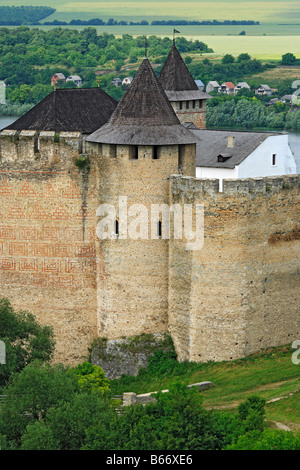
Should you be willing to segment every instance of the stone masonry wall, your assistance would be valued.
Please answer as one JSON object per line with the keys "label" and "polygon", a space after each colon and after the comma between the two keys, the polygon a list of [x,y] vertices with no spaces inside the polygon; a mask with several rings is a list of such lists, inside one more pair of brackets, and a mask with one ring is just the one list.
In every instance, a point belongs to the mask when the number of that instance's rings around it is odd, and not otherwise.
{"label": "stone masonry wall", "polygon": [[101,258],[96,259],[94,194],[95,188],[95,173],[93,167],[88,170],[79,170],[75,164],[81,150],[81,136],[77,133],[62,133],[58,136],[51,132],[22,131],[20,134],[14,131],[3,131],[1,135],[0,174],[0,295],[9,299],[17,310],[26,309],[33,313],[42,324],[54,326],[56,344],[55,361],[76,363],[87,357],[88,347],[97,333],[96,298],[96,278],[105,272]]}
{"label": "stone masonry wall", "polygon": [[[110,146],[104,145],[100,148],[94,143],[90,147],[97,170],[97,192],[98,204],[110,204],[117,209],[117,217],[120,233],[122,229],[121,215],[118,211],[120,206],[120,196],[126,199],[129,228],[135,217],[133,204],[141,204],[146,211],[145,219],[148,230],[146,239],[138,236],[134,240],[129,233],[125,240],[120,236],[114,239],[101,240],[101,245],[106,265],[106,278],[104,284],[98,282],[98,316],[100,336],[112,339],[144,333],[161,333],[167,331],[168,317],[168,273],[169,239],[153,238],[151,231],[151,211],[154,204],[169,204],[169,175],[178,171],[178,145],[160,146],[158,159],[152,159],[152,146],[139,146],[137,159],[132,159],[130,146],[117,145],[115,154]],[[182,171],[188,175],[195,175],[195,145],[186,145],[183,154]],[[156,223],[153,230],[157,236]],[[136,231],[140,230],[137,222]]]}
{"label": "stone masonry wall", "polygon": [[170,245],[169,304],[169,327],[179,358],[196,361],[217,360],[227,360],[245,356],[266,347],[289,343],[300,337],[299,286],[300,235],[299,230],[299,186],[300,176],[260,178],[240,180],[224,180],[224,193],[218,193],[218,180],[209,180],[172,176],[170,185],[173,202],[204,204],[204,244],[202,250],[187,252],[185,240],[172,240]]}
{"label": "stone masonry wall", "polygon": [[189,101],[188,110],[186,107],[186,102],[182,102],[182,109],[180,109],[180,102],[170,102],[178,118],[181,123],[191,122],[195,124],[199,129],[206,129],[206,100],[200,100],[201,104],[201,107],[199,107],[199,100],[196,100],[196,106],[197,107],[193,108],[193,101]]}

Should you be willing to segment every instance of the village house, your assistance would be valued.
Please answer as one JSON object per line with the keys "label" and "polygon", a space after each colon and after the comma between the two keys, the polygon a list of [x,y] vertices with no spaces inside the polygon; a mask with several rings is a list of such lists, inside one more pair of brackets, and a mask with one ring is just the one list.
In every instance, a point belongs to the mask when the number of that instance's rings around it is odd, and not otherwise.
{"label": "village house", "polygon": [[203,82],[199,79],[197,80],[195,80],[195,82],[198,87],[200,91],[204,91],[205,86]]}
{"label": "village house", "polygon": [[52,86],[58,82],[59,81],[63,82],[64,83],[66,82],[66,78],[63,73],[56,73],[52,76],[51,80],[51,84]]}
{"label": "village house", "polygon": [[70,75],[66,80],[66,82],[73,81],[76,85],[77,87],[81,87],[82,85],[82,78],[80,76],[76,75]]}
{"label": "village house", "polygon": [[118,87],[122,85],[122,82],[120,78],[113,78],[110,83],[111,83],[111,85]]}
{"label": "village house", "polygon": [[218,92],[220,86],[218,82],[216,81],[209,81],[207,85],[206,86],[206,91],[207,93],[214,92]]}
{"label": "village house", "polygon": [[133,79],[133,77],[129,76],[131,77],[127,77],[123,79],[122,84],[122,85],[129,86],[131,83]]}
{"label": "village house", "polygon": [[263,84],[256,88],[255,90],[255,94],[260,95],[264,95],[271,96],[272,92],[271,88],[267,85]]}
{"label": "village house", "polygon": [[234,93],[237,94],[241,89],[246,88],[248,90],[250,90],[250,86],[246,83],[248,82],[240,82],[235,86]]}
{"label": "village house", "polygon": [[234,94],[235,90],[235,87],[233,83],[231,82],[225,82],[219,87],[218,92],[220,93],[224,93],[229,95]]}

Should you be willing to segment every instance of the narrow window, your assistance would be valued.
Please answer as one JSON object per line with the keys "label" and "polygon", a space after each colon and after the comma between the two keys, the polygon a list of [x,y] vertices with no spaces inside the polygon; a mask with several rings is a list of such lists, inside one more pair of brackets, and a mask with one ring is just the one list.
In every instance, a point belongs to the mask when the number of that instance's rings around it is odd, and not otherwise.
{"label": "narrow window", "polygon": [[179,105],[180,111],[182,109],[183,105],[183,104],[180,100]]}
{"label": "narrow window", "polygon": [[110,153],[111,157],[114,157],[115,159],[116,155],[116,145],[111,145],[110,148]]}
{"label": "narrow window", "polygon": [[201,100],[199,100],[199,108],[202,108],[203,106],[203,101]]}
{"label": "narrow window", "polygon": [[193,108],[197,107],[196,106],[196,102],[197,101],[193,100]]}
{"label": "narrow window", "polygon": [[187,101],[186,104],[186,109],[189,109],[189,101]]}
{"label": "narrow window", "polygon": [[158,230],[157,234],[158,232],[158,237],[161,238],[162,238],[162,223],[160,220],[158,223]]}
{"label": "narrow window", "polygon": [[273,154],[272,157],[272,166],[275,166],[276,164],[276,154]]}
{"label": "narrow window", "polygon": [[159,157],[159,146],[155,146],[157,145],[153,146],[152,153],[152,158],[154,159],[158,159]]}
{"label": "narrow window", "polygon": [[114,232],[116,233],[114,233],[117,238],[119,235],[119,223],[117,219],[114,224]]}
{"label": "narrow window", "polygon": [[138,159],[138,146],[131,146],[130,153],[130,159],[131,159],[135,160]]}
{"label": "narrow window", "polygon": [[178,169],[181,170],[183,166],[183,161],[184,149],[184,145],[179,145],[178,148]]}

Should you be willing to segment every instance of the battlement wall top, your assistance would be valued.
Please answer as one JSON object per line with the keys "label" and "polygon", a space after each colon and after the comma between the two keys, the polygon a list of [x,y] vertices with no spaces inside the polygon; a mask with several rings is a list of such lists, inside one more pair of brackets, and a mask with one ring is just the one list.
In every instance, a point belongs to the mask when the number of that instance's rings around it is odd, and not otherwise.
{"label": "battlement wall top", "polygon": [[251,197],[260,194],[271,194],[275,192],[299,189],[300,185],[300,175],[291,175],[273,176],[256,178],[228,179],[223,179],[223,191],[219,192],[219,179],[197,178],[178,175],[172,175],[170,178],[172,197],[176,199],[183,198],[187,200],[205,195],[215,197],[225,197],[229,195],[247,195]]}
{"label": "battlement wall top", "polygon": [[66,162],[75,158],[82,152],[83,140],[83,135],[79,132],[64,132],[56,133],[53,131],[47,131],[25,130],[20,131],[14,130],[3,130],[0,134],[0,163],[9,163],[31,161],[35,161],[48,162],[49,164]]}

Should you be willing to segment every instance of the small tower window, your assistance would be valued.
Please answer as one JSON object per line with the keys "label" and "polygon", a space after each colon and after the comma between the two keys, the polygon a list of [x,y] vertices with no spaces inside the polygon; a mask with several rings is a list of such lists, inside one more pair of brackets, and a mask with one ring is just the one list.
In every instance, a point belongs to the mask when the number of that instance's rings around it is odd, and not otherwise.
{"label": "small tower window", "polygon": [[181,102],[180,100],[179,105],[180,110],[182,110],[183,106],[182,100]]}
{"label": "small tower window", "polygon": [[197,107],[196,106],[196,102],[197,101],[193,100],[193,108]]}
{"label": "small tower window", "polygon": [[162,223],[163,222],[159,221],[157,227],[157,234],[159,238],[162,238]]}
{"label": "small tower window", "polygon": [[276,164],[276,154],[273,154],[272,157],[272,166],[275,166]]}
{"label": "small tower window", "polygon": [[183,166],[184,147],[184,145],[179,145],[178,148],[178,169],[181,170]]}
{"label": "small tower window", "polygon": [[186,109],[189,109],[189,101],[186,101]]}
{"label": "small tower window", "polygon": [[111,145],[110,148],[110,153],[111,157],[114,157],[115,159],[116,155],[116,145]]}
{"label": "small tower window", "polygon": [[203,100],[199,100],[199,108],[202,108],[203,106]]}
{"label": "small tower window", "polygon": [[159,146],[154,145],[152,149],[152,158],[154,159],[158,159],[159,157]]}
{"label": "small tower window", "polygon": [[119,224],[118,220],[115,220],[114,227],[114,234],[117,238],[119,235]]}
{"label": "small tower window", "polygon": [[133,160],[139,159],[138,158],[138,146],[133,145],[132,147],[131,145],[130,152],[130,156],[129,158]]}

